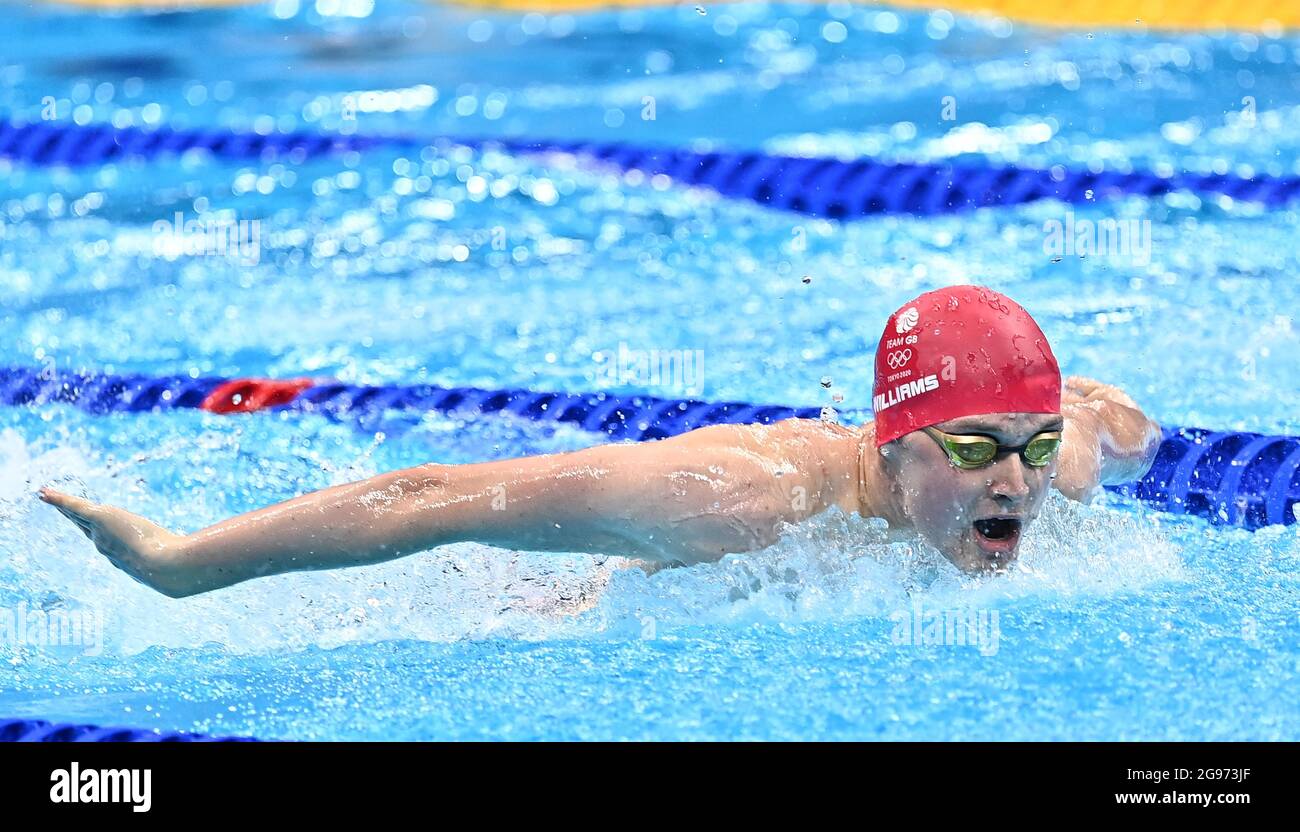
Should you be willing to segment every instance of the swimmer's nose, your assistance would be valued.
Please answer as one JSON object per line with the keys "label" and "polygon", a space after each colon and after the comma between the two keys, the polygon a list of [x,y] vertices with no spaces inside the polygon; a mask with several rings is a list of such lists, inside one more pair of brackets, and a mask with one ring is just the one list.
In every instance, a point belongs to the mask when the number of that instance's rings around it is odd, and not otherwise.
{"label": "swimmer's nose", "polygon": [[1004,502],[1017,503],[1027,499],[1030,491],[1023,464],[1017,455],[1009,454],[998,459],[989,468],[989,486],[994,498]]}

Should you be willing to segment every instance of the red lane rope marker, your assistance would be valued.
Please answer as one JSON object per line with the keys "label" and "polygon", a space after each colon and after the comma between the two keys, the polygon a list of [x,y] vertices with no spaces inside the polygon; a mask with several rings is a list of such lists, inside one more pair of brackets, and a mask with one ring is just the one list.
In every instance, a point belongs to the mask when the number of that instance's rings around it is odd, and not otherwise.
{"label": "red lane rope marker", "polygon": [[214,413],[225,414],[241,412],[251,412],[290,403],[304,390],[314,386],[315,382],[311,379],[302,378],[286,380],[258,379],[233,379],[220,385],[209,394],[200,405],[201,409]]}

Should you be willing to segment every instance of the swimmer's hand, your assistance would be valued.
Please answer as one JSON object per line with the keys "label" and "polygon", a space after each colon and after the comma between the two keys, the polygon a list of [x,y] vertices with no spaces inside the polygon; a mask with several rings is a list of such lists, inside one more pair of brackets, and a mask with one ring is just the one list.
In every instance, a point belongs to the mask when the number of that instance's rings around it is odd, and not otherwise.
{"label": "swimmer's hand", "polygon": [[1110,401],[1140,412],[1140,408],[1134,400],[1120,388],[1084,376],[1070,376],[1065,379],[1062,386],[1062,405],[1084,403],[1094,401]]}
{"label": "swimmer's hand", "polygon": [[1159,425],[1145,414],[1131,397],[1120,388],[1081,376],[1065,378],[1062,389],[1062,413],[1066,421],[1055,487],[1070,498],[1085,501],[1102,485],[1127,483],[1140,479],[1149,470],[1160,444],[1161,432]]}
{"label": "swimmer's hand", "polygon": [[112,564],[143,584],[172,597],[181,597],[197,592],[186,572],[181,543],[183,538],[139,516],[115,507],[93,503],[89,500],[60,492],[46,487],[39,492],[40,499],[56,508],[77,526]]}

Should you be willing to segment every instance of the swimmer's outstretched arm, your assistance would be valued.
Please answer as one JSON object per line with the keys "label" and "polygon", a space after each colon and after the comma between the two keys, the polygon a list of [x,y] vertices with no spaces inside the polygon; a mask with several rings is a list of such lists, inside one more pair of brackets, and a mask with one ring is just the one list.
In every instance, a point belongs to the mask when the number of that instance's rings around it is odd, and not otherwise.
{"label": "swimmer's outstretched arm", "polygon": [[1071,376],[1065,380],[1062,390],[1062,414],[1066,419],[1060,456],[1054,486],[1064,494],[1076,500],[1087,501],[1101,485],[1132,482],[1144,476],[1154,460],[1161,438],[1160,427],[1143,412],[1133,399],[1117,387],[1079,376]]}
{"label": "swimmer's outstretched arm", "polygon": [[40,495],[74,522],[117,567],[169,597],[186,597],[265,575],[378,563],[453,542],[472,541],[524,550],[621,555],[663,563],[713,560],[732,552],[747,551],[774,543],[779,525],[800,520],[826,509],[834,494],[857,493],[848,481],[856,478],[856,432],[815,422],[792,420],[772,426],[716,426],[658,442],[598,446],[577,452],[467,465],[424,465],[318,491],[236,517],[189,535],[175,534],[137,515],[46,488]]}

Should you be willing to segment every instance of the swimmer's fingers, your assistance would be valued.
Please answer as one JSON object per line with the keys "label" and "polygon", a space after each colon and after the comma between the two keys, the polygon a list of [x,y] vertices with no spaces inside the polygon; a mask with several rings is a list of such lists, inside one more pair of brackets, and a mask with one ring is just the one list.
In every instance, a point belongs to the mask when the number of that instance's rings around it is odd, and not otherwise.
{"label": "swimmer's fingers", "polygon": [[132,572],[130,566],[147,564],[160,553],[163,544],[175,536],[144,518],[118,508],[97,504],[85,499],[48,489],[41,490],[41,499],[53,505],[79,527],[102,553],[116,565]]}
{"label": "swimmer's fingers", "polygon": [[1062,400],[1064,404],[1079,402],[1104,400],[1135,409],[1140,409],[1134,400],[1125,392],[1118,387],[1089,378],[1080,376],[1070,376],[1064,380]]}
{"label": "swimmer's fingers", "polygon": [[97,506],[88,500],[59,492],[49,488],[45,488],[40,491],[39,495],[42,500],[52,505],[90,537],[93,531],[93,518]]}
{"label": "swimmer's fingers", "polygon": [[40,498],[50,504],[77,526],[96,547],[103,554],[116,565],[121,566],[118,562],[121,555],[114,539],[103,534],[101,524],[107,513],[106,509],[88,500],[46,488],[41,490]]}
{"label": "swimmer's fingers", "polygon": [[82,530],[100,553],[116,567],[134,579],[171,597],[184,597],[197,591],[183,554],[182,537],[144,518],[119,508],[96,503],[46,488],[40,491],[40,498],[55,507]]}
{"label": "swimmer's fingers", "polygon": [[1079,376],[1070,376],[1063,380],[1062,397],[1063,403],[1068,403],[1085,401],[1099,389],[1103,386],[1101,382],[1087,377]]}
{"label": "swimmer's fingers", "polygon": [[40,490],[39,495],[42,500],[52,505],[71,518],[79,518],[84,521],[90,521],[101,507],[89,500],[60,492],[47,487]]}

